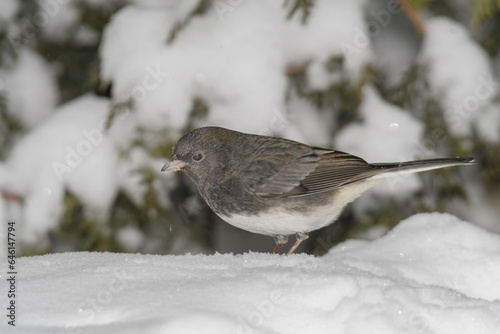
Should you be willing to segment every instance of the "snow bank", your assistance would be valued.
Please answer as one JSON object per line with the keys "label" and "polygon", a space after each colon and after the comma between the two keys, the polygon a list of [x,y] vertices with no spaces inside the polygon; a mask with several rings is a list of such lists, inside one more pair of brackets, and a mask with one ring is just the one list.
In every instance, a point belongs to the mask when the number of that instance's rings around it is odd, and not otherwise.
{"label": "snow bank", "polygon": [[[321,259],[299,253],[288,257],[264,253],[169,256],[99,253],[68,253],[18,259],[19,276],[18,325],[12,329],[2,322],[2,333],[183,333],[236,333],[483,333],[500,333],[500,236],[489,233],[447,214],[421,214],[407,219],[385,236],[373,242],[350,241],[336,247]],[[6,292],[6,280],[2,278],[0,290]]]}

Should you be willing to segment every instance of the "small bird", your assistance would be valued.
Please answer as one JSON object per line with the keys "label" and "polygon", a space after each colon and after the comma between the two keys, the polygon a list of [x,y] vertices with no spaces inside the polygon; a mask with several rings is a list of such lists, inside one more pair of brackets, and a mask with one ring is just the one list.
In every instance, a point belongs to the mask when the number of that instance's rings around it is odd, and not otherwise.
{"label": "small bird", "polygon": [[330,224],[336,220],[344,207],[382,179],[396,174],[411,173],[452,166],[474,164],[474,158],[450,158],[388,163],[368,163],[361,158],[344,152],[311,146],[291,140],[273,137],[242,133],[219,127],[200,127],[186,134],[175,145],[171,159],[164,165],[161,171],[183,171],[196,185],[201,195],[212,210],[220,217],[233,226],[255,233],[273,236],[276,246],[273,253],[277,253],[288,240],[288,235],[295,234],[297,239],[286,255],[290,254],[308,237],[308,233]]}

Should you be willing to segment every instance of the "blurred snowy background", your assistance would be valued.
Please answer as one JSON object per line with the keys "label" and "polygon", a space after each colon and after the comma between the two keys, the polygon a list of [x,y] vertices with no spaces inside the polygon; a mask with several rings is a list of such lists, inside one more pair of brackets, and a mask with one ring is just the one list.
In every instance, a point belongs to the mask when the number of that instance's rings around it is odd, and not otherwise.
{"label": "blurred snowy background", "polygon": [[[273,239],[240,231],[219,220],[206,206],[191,183],[183,175],[159,173],[177,139],[192,128],[205,125],[216,125],[253,133],[274,135],[357,154],[370,162],[396,161],[438,157],[475,156],[477,166],[446,169],[390,180],[371,190],[347,208],[337,223],[312,234],[299,251],[319,255],[346,238],[378,238],[407,216],[419,212],[446,211],[491,231],[500,233],[500,107],[499,95],[500,50],[500,5],[494,0],[396,1],[303,1],[195,0],[184,1],[136,0],[0,0],[0,222],[16,221],[18,250],[23,255],[82,250],[166,254],[266,251],[273,249]],[[6,228],[0,229],[0,238],[5,243]]]}

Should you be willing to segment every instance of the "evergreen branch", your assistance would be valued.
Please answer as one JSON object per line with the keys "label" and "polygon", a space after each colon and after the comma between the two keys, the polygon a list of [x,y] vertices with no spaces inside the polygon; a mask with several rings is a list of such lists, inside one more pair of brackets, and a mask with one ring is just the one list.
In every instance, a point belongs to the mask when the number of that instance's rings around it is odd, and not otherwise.
{"label": "evergreen branch", "polygon": [[474,6],[472,16],[472,20],[474,27],[478,27],[483,24],[485,20],[492,17],[496,14],[500,12],[500,0],[473,0]]}
{"label": "evergreen branch", "polygon": [[105,131],[109,130],[112,125],[112,124],[117,117],[123,113],[132,109],[133,107],[133,101],[134,100],[130,99],[129,100],[122,102],[118,102],[112,105],[111,109],[106,120],[105,127]]}
{"label": "evergreen branch", "polygon": [[191,21],[194,17],[203,14],[208,6],[210,0],[199,0],[198,4],[192,9],[184,20],[175,24],[174,25],[171,30],[167,39],[167,44],[171,44],[175,39],[180,31],[186,27]]}
{"label": "evergreen branch", "polygon": [[306,24],[311,12],[311,10],[314,4],[314,0],[295,0],[295,1],[292,7],[287,16],[287,19],[291,19],[300,9],[302,12],[302,24]]}

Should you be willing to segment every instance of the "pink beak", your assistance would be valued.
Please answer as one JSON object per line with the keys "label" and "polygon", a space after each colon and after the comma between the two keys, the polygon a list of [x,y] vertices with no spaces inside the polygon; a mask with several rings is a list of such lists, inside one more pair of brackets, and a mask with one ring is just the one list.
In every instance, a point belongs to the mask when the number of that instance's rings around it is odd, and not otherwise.
{"label": "pink beak", "polygon": [[166,171],[170,172],[175,171],[173,172],[178,171],[182,170],[182,168],[184,168],[186,164],[183,161],[172,158],[169,162],[165,164],[161,170],[162,171]]}

